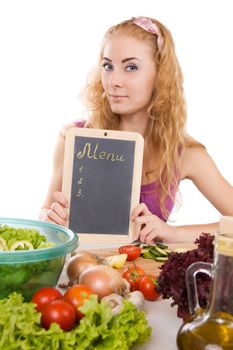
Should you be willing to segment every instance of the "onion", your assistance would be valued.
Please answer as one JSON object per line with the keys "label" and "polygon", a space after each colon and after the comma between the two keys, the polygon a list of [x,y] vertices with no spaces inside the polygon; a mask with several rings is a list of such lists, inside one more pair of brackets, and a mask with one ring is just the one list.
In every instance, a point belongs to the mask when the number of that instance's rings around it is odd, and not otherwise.
{"label": "onion", "polygon": [[86,251],[81,251],[83,252],[80,252],[75,255],[68,261],[66,271],[68,278],[71,284],[78,283],[79,279],[79,277],[82,273],[83,271],[92,266],[98,265],[102,263],[101,259],[97,256],[91,253]]}
{"label": "onion", "polygon": [[79,279],[79,283],[89,286],[94,292],[100,298],[113,293],[116,293],[121,295],[126,287],[122,277],[120,273],[113,268],[105,265],[100,265],[98,266],[93,266],[87,269],[81,274]]}

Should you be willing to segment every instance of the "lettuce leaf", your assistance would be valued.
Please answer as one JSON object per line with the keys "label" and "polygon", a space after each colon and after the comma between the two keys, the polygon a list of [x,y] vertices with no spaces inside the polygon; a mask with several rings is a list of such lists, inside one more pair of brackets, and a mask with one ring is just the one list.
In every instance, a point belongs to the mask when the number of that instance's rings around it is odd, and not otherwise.
{"label": "lettuce leaf", "polygon": [[11,227],[7,225],[2,225],[0,228],[0,237],[2,237],[5,241],[9,250],[12,245],[18,242],[23,241],[27,241],[31,243],[34,249],[42,248],[46,248],[55,244],[51,242],[47,242],[46,237],[44,236],[38,231],[34,229],[20,228]]}

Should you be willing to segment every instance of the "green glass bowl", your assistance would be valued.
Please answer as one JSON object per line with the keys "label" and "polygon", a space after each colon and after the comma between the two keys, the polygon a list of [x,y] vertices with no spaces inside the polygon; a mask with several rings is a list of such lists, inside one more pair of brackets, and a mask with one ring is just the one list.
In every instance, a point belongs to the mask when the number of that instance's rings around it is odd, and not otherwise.
{"label": "green glass bowl", "polygon": [[55,287],[58,281],[64,265],[66,256],[78,247],[78,236],[70,230],[61,226],[41,221],[12,218],[0,218],[0,225],[6,225],[17,228],[35,229],[45,236],[48,241],[55,243],[54,246],[47,248],[31,250],[3,251],[0,252],[0,300],[15,291],[21,293],[24,297],[25,301],[30,301],[35,291],[43,287]]}

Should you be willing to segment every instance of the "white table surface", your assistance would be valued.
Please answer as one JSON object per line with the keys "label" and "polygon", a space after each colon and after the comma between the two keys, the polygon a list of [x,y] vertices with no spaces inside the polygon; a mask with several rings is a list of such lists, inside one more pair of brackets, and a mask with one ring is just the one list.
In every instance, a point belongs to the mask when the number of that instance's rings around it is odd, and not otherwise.
{"label": "white table surface", "polygon": [[[176,341],[176,337],[178,330],[182,323],[181,319],[177,317],[177,307],[170,307],[172,300],[163,300],[162,299],[152,302],[146,301],[144,310],[146,311],[148,321],[152,328],[152,333],[151,337],[149,341],[141,345],[137,345],[133,347],[133,350],[177,350]],[[88,250],[102,248],[110,248],[120,246],[115,244],[80,243],[78,250]],[[67,281],[67,277],[65,275],[65,271],[63,271],[60,281]]]}

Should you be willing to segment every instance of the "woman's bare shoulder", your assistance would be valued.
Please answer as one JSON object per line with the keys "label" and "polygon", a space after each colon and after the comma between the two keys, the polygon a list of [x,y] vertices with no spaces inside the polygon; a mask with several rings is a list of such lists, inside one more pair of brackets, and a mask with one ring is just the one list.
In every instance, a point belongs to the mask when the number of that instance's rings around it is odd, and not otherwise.
{"label": "woman's bare shoulder", "polygon": [[188,149],[192,149],[196,148],[205,149],[205,146],[199,141],[195,139],[189,135],[188,134],[185,138],[185,147],[186,151]]}
{"label": "woman's bare shoulder", "polygon": [[183,179],[186,178],[191,178],[193,173],[200,170],[202,166],[206,166],[209,162],[211,159],[204,145],[198,141],[191,137],[188,137],[185,144],[181,157],[181,176]]}
{"label": "woman's bare shoulder", "polygon": [[65,124],[63,125],[59,133],[59,135],[63,137],[64,139],[66,134],[66,133],[69,129],[75,127],[75,125],[76,127],[75,122],[71,122],[73,123]]}
{"label": "woman's bare shoulder", "polygon": [[91,127],[91,123],[90,125],[89,121],[85,120],[76,120],[78,121],[74,121],[68,124],[64,124],[61,129],[59,135],[63,138],[65,138],[66,133],[69,129],[74,127],[81,128],[89,128]]}

